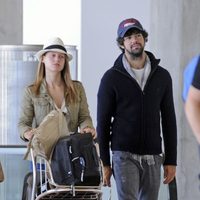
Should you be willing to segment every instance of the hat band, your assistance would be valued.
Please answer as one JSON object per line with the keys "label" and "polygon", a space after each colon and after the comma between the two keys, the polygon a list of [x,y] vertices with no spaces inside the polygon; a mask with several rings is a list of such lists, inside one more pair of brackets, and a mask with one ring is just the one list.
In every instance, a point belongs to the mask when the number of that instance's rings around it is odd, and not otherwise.
{"label": "hat band", "polygon": [[65,48],[63,46],[59,45],[51,45],[47,47],[43,50],[52,49],[60,49],[66,52],[67,52]]}

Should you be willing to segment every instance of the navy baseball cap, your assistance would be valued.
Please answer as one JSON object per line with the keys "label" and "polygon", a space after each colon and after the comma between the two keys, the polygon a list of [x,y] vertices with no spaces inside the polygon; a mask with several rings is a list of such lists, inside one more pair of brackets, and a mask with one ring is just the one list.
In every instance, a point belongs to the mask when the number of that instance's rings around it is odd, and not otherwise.
{"label": "navy baseball cap", "polygon": [[139,31],[144,31],[144,30],[141,24],[138,20],[133,18],[128,18],[130,19],[126,19],[121,22],[118,27],[118,32],[117,30],[118,37],[119,37],[123,38],[125,34],[129,29],[134,28],[141,30]]}

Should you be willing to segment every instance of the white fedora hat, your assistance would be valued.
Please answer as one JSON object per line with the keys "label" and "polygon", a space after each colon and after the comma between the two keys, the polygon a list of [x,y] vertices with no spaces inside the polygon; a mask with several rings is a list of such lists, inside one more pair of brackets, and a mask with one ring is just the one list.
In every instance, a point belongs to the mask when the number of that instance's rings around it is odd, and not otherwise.
{"label": "white fedora hat", "polygon": [[41,56],[45,53],[50,51],[62,53],[67,55],[68,57],[68,61],[72,60],[72,58],[73,58],[71,54],[67,53],[67,51],[62,40],[60,38],[56,37],[49,39],[44,45],[42,50],[38,51],[35,55],[38,60],[40,60]]}

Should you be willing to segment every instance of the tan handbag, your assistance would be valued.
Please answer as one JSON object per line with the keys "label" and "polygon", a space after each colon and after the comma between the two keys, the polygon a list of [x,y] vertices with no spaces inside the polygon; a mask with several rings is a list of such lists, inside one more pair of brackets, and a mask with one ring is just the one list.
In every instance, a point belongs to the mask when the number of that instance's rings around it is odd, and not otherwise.
{"label": "tan handbag", "polygon": [[0,182],[3,182],[4,180],[4,174],[3,169],[0,161]]}
{"label": "tan handbag", "polygon": [[39,155],[44,157],[48,160],[50,159],[51,153],[56,143],[59,138],[64,136],[69,135],[68,125],[67,122],[66,118],[63,113],[61,109],[57,109],[52,111],[45,117],[41,123],[38,128],[34,129],[33,132],[34,136],[33,137],[29,142],[27,151],[24,157],[24,159],[29,159],[29,154],[31,146],[33,149],[34,156]]}

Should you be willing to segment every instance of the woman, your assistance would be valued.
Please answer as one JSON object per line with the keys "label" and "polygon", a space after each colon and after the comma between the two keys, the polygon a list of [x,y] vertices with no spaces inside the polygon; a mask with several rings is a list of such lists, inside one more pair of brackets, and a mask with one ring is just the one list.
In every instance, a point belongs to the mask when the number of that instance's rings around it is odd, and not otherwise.
{"label": "woman", "polygon": [[86,97],[84,89],[80,81],[72,81],[71,78],[69,66],[69,62],[72,58],[65,48],[63,41],[59,38],[52,38],[44,45],[43,49],[37,52],[36,56],[39,62],[38,67],[36,79],[33,85],[26,87],[24,97],[23,99],[21,113],[18,125],[21,138],[26,141],[30,140],[33,135],[33,128],[38,127],[46,115],[51,111],[57,108],[61,109],[65,115],[68,120],[68,128],[70,132],[75,132],[79,128],[81,133],[87,132],[91,132],[94,138],[97,135],[93,126],[89,111]]}

